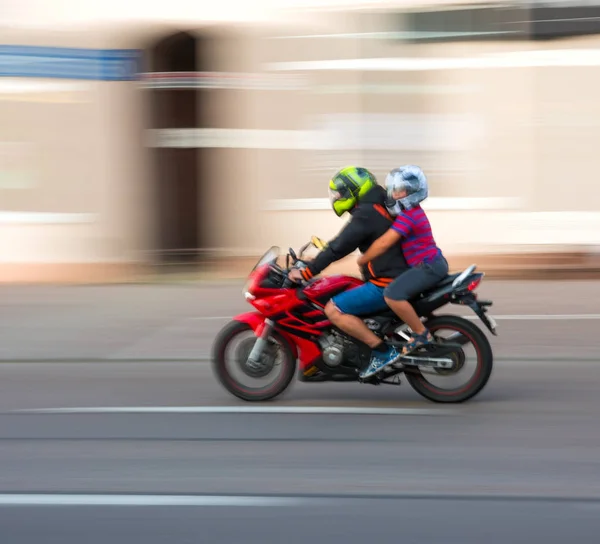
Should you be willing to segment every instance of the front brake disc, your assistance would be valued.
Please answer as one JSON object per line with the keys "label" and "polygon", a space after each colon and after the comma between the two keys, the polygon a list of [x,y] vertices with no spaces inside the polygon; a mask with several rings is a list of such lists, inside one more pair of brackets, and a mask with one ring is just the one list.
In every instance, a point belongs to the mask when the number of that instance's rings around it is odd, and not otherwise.
{"label": "front brake disc", "polygon": [[265,347],[259,361],[251,363],[248,359],[257,338],[252,337],[241,341],[236,353],[235,359],[238,366],[242,371],[246,375],[253,378],[261,378],[267,376],[274,368],[276,361],[278,346],[271,343]]}

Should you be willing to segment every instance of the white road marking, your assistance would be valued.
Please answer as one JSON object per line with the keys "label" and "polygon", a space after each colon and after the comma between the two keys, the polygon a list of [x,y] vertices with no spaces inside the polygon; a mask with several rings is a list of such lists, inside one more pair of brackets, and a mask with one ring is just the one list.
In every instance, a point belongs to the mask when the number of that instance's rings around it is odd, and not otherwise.
{"label": "white road marking", "polygon": [[295,506],[303,502],[301,498],[252,496],[211,496],[175,495],[109,495],[63,494],[0,494],[0,506],[225,506],[229,507],[236,506],[240,507],[257,506]]}
{"label": "white road marking", "polygon": [[65,414],[104,413],[175,413],[182,414],[186,413],[223,414],[332,414],[357,415],[431,415],[440,416],[455,415],[458,411],[449,409],[392,408],[372,407],[290,406],[199,406],[195,407],[179,406],[148,406],[132,407],[125,406],[121,407],[72,407],[16,410],[15,412],[24,413]]}
{"label": "white road marking", "polygon": [[[490,311],[488,315],[492,316],[495,320],[500,320],[509,321],[513,320],[517,321],[522,320],[532,321],[541,320],[539,321],[548,320],[600,320],[600,314],[511,314],[497,315]],[[229,320],[233,319],[233,316],[205,316],[201,317],[193,317],[192,320],[204,320],[208,321]],[[480,319],[474,315],[461,316],[467,319]]]}

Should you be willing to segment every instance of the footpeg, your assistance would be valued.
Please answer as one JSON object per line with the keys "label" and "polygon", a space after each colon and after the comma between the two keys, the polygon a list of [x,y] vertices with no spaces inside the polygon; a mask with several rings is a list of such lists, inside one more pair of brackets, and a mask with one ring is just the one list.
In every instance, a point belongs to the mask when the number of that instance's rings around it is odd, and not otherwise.
{"label": "footpeg", "polygon": [[381,380],[380,384],[381,383],[389,385],[400,386],[402,385],[402,383],[399,377],[400,376],[395,376],[390,379],[392,380]]}

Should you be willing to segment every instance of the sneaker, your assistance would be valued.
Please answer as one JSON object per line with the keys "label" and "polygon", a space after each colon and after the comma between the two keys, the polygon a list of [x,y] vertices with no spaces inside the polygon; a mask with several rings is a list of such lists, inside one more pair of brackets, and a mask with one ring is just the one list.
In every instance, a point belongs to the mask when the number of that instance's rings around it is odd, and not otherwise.
{"label": "sneaker", "polygon": [[373,351],[373,353],[368,367],[358,375],[362,379],[363,379],[371,376],[382,369],[394,363],[399,359],[400,355],[395,347],[391,346],[384,352],[379,352]]}

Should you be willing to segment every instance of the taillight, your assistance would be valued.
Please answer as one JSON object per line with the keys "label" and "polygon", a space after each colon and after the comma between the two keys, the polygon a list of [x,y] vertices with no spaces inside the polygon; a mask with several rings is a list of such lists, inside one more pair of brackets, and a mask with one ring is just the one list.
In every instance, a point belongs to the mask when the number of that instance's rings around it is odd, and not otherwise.
{"label": "taillight", "polygon": [[470,292],[474,291],[479,285],[481,281],[482,278],[480,277],[475,279],[468,285],[467,290]]}

